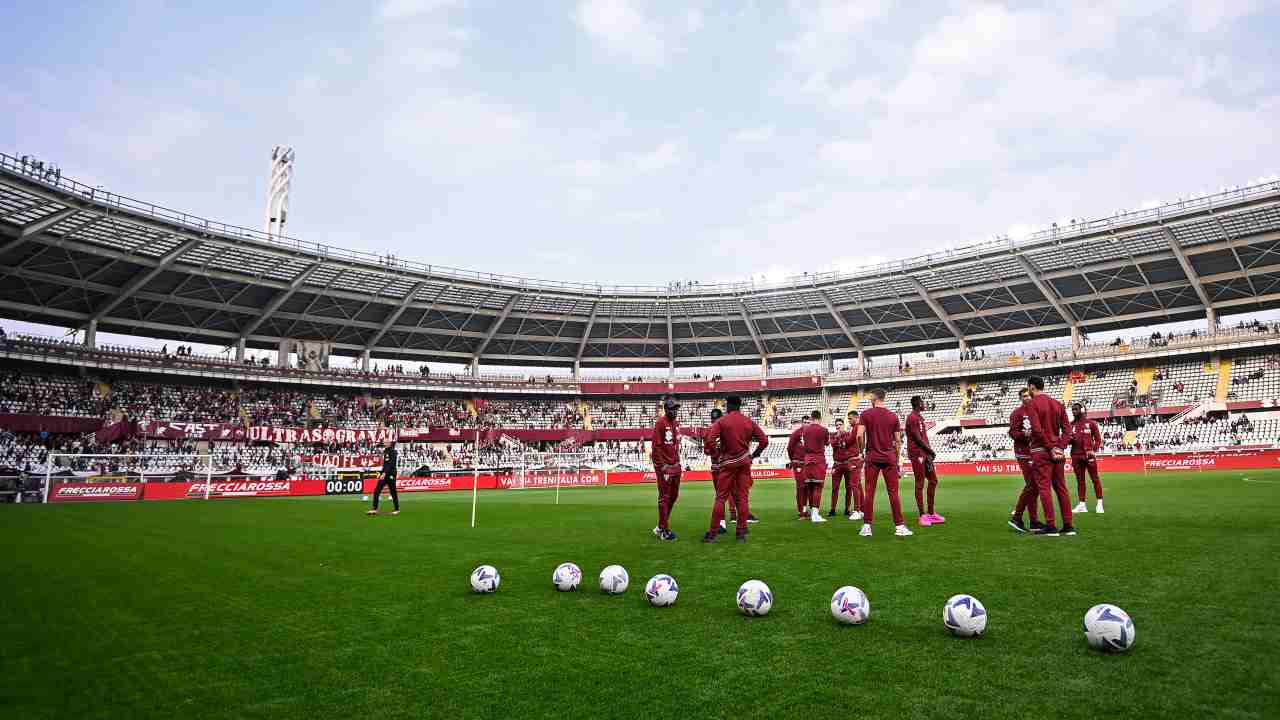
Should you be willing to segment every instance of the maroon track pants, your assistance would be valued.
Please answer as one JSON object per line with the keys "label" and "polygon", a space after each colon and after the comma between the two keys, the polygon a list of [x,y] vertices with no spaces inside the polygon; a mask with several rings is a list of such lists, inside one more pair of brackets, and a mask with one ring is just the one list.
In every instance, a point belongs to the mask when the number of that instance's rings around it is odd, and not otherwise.
{"label": "maroon track pants", "polygon": [[808,501],[808,492],[806,487],[804,466],[799,464],[792,464],[793,474],[796,487],[796,505],[798,514],[803,514]]}
{"label": "maroon track pants", "polygon": [[925,495],[926,479],[927,481],[927,514],[933,514],[935,495],[938,482],[936,471],[931,471],[926,468],[924,455],[917,456],[913,455],[910,458],[915,484],[915,497],[919,515],[926,515]]}
{"label": "maroon track pants", "polygon": [[675,465],[654,467],[657,479],[658,499],[658,527],[663,530],[669,530],[669,517],[675,505],[679,495],[681,472],[681,467]]}
{"label": "maroon track pants", "polygon": [[1031,524],[1038,522],[1039,512],[1037,505],[1038,493],[1034,471],[1031,461],[1025,458],[1017,458],[1025,484],[1019,494],[1015,509],[1013,514],[1020,519],[1024,511],[1029,511]]}
{"label": "maroon track pants", "polygon": [[710,532],[715,533],[724,517],[725,503],[730,502],[736,507],[736,528],[738,534],[745,534],[747,527],[747,520],[749,516],[749,493],[752,482],[751,473],[750,462],[727,468],[722,467],[713,476],[716,494],[710,521]]}
{"label": "maroon track pants", "polygon": [[864,463],[865,478],[863,503],[864,523],[868,524],[872,522],[876,489],[878,476],[883,474],[886,488],[895,525],[903,525],[903,520],[899,488],[900,473],[897,464],[884,465],[868,461]]}
{"label": "maroon track pants", "polygon": [[1085,477],[1086,471],[1091,478],[1096,499],[1103,499],[1103,487],[1099,475],[1096,459],[1091,459],[1087,457],[1072,457],[1072,464],[1077,483],[1078,496],[1079,502],[1085,502],[1087,498],[1087,489]]}
{"label": "maroon track pants", "polygon": [[1055,525],[1055,517],[1053,499],[1056,494],[1063,520],[1064,527],[1072,524],[1072,507],[1069,493],[1065,481],[1065,459],[1056,461],[1048,451],[1032,451],[1032,467],[1036,482],[1036,493],[1040,500],[1044,514],[1044,522],[1048,525]]}
{"label": "maroon track pants", "polygon": [[862,495],[859,469],[852,460],[841,463],[836,463],[832,469],[831,511],[835,510],[842,482],[845,488],[844,499],[844,514],[849,514],[851,507],[856,510],[861,510]]}

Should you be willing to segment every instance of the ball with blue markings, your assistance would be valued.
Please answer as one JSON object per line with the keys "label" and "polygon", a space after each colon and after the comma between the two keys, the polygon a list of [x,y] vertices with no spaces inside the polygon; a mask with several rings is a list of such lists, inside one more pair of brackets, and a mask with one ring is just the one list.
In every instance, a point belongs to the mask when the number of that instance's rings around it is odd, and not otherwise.
{"label": "ball with blue markings", "polygon": [[559,564],[553,572],[553,584],[560,592],[568,592],[577,590],[580,584],[582,575],[580,568],[575,564],[571,562]]}
{"label": "ball with blue markings", "polygon": [[943,618],[944,626],[954,635],[967,638],[981,636],[985,631],[988,619],[988,614],[983,604],[971,595],[963,594],[957,594],[948,599],[943,610]]}
{"label": "ball with blue markings", "polygon": [[677,600],[679,592],[678,584],[672,576],[665,574],[658,574],[649,579],[645,586],[645,595],[649,603],[656,607],[665,607],[673,605]]}
{"label": "ball with blue markings", "polygon": [[600,574],[599,582],[599,586],[602,592],[616,595],[624,593],[627,589],[629,585],[629,575],[623,567],[615,564],[605,567]]}
{"label": "ball with blue markings", "polygon": [[854,586],[843,586],[836,590],[831,600],[830,607],[832,616],[839,622],[844,624],[859,625],[866,623],[869,617],[870,609],[869,599],[862,590]]}
{"label": "ball with blue markings", "polygon": [[479,593],[492,593],[496,591],[500,583],[500,576],[496,568],[490,565],[481,565],[473,570],[470,579],[470,583],[474,592]]}
{"label": "ball with blue markings", "polygon": [[741,585],[737,593],[736,602],[738,607],[743,614],[752,617],[767,615],[772,607],[774,596],[768,585],[761,581],[753,579],[747,581]]}
{"label": "ball with blue markings", "polygon": [[1086,639],[1091,647],[1106,652],[1126,652],[1132,647],[1136,639],[1136,631],[1133,621],[1123,609],[1111,604],[1098,604],[1089,609],[1084,616],[1083,626]]}

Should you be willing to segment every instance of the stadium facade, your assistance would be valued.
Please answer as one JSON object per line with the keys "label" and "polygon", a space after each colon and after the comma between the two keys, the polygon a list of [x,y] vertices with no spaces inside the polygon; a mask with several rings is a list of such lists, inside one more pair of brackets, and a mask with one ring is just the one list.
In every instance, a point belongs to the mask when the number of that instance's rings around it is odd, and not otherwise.
{"label": "stadium facade", "polygon": [[852,359],[863,369],[874,356],[1060,337],[1078,349],[1082,332],[1205,318],[1207,333],[1216,331],[1217,315],[1280,308],[1280,182],[1258,185],[1119,216],[1055,227],[1020,241],[997,241],[882,265],[853,274],[813,273],[775,284],[702,284],[673,288],[546,281],[453,269],[285,238],[205,219],[86,186],[21,158],[0,154],[0,317],[81,329],[90,347],[101,331],[235,347],[240,360],[248,349],[286,350],[298,342],[321,344],[327,352],[370,359],[466,363],[478,374],[482,365],[585,367],[683,367]]}

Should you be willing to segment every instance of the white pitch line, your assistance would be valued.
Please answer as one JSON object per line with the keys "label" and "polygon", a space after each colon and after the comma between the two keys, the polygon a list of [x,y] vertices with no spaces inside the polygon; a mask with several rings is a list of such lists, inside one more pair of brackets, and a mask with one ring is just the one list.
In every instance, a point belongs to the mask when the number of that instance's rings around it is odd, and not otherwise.
{"label": "white pitch line", "polygon": [[1244,478],[1243,481],[1246,482],[1258,483],[1273,484],[1280,484],[1280,480],[1268,480],[1260,479]]}

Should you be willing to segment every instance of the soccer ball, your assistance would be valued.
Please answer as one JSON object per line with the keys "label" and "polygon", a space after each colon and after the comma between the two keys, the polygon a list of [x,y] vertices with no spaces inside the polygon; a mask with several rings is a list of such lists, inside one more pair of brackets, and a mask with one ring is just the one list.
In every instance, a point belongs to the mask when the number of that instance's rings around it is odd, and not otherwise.
{"label": "soccer ball", "polygon": [[1084,616],[1083,624],[1085,636],[1090,646],[1096,649],[1109,652],[1124,652],[1132,647],[1136,639],[1136,631],[1134,623],[1124,610],[1116,606],[1108,604],[1098,604],[1089,609]]}
{"label": "soccer ball", "polygon": [[673,605],[677,601],[679,591],[677,583],[672,576],[664,574],[658,574],[649,579],[645,587],[645,594],[650,604],[656,607],[664,607]]}
{"label": "soccer ball", "polygon": [[944,626],[954,635],[965,638],[980,636],[984,633],[987,624],[988,614],[981,602],[969,595],[959,594],[949,598],[944,606],[943,613]]}
{"label": "soccer ball", "polygon": [[554,570],[552,580],[557,590],[563,592],[567,592],[577,590],[580,584],[582,575],[580,568],[575,563],[562,563]]}
{"label": "soccer ball", "polygon": [[492,593],[496,591],[500,583],[500,576],[497,570],[493,566],[487,565],[482,565],[474,569],[469,580],[474,593]]}
{"label": "soccer ball", "polygon": [[619,565],[611,565],[604,568],[601,573],[599,579],[599,585],[602,592],[615,595],[624,593],[627,589],[629,585],[629,576],[625,568]]}
{"label": "soccer ball", "polygon": [[743,614],[749,616],[762,616],[768,614],[773,603],[773,595],[769,587],[764,582],[752,579],[747,581],[741,585],[737,593],[737,606]]}
{"label": "soccer ball", "polygon": [[855,625],[860,625],[867,622],[870,612],[869,600],[863,591],[853,586],[845,586],[836,590],[832,598],[830,606],[832,616],[840,623]]}

